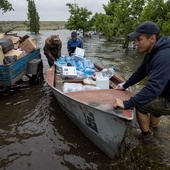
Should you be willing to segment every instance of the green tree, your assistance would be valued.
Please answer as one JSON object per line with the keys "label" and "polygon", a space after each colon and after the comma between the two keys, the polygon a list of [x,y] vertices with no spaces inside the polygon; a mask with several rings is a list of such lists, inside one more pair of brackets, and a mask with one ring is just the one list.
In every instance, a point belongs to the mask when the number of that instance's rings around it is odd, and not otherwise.
{"label": "green tree", "polygon": [[12,4],[9,3],[8,0],[1,0],[0,3],[0,8],[2,11],[4,13],[8,11],[15,10],[12,8]]}
{"label": "green tree", "polygon": [[164,3],[164,0],[154,0],[149,2],[142,12],[140,16],[140,22],[148,20],[155,22],[160,28],[162,34],[166,35],[170,35],[170,28],[169,30],[170,24],[170,0],[169,0]]}
{"label": "green tree", "polygon": [[115,3],[115,14],[113,18],[114,24],[115,29],[117,30],[116,32],[116,36],[121,36],[124,38],[124,42],[123,47],[127,48],[129,43],[129,40],[127,36],[128,33],[133,31],[138,23],[139,23],[139,18],[142,11],[146,2],[146,0],[129,0],[123,1],[125,0],[120,0],[119,3]]}
{"label": "green tree", "polygon": [[166,12],[166,15],[163,16],[165,16],[164,21],[162,24],[161,30],[162,34],[166,35],[170,35],[170,28],[169,30],[170,26],[170,0],[169,0],[165,3],[164,7],[166,8],[164,8]]}
{"label": "green tree", "polygon": [[38,13],[36,9],[36,4],[35,6],[34,0],[27,0],[28,4],[28,11],[27,15],[28,21],[25,21],[25,25],[27,26],[29,32],[30,31],[32,33],[38,34],[40,29],[39,19],[40,20]]}
{"label": "green tree", "polygon": [[122,37],[124,38],[124,42],[123,46],[126,47],[128,46],[129,42],[129,40],[127,36],[128,33],[134,30],[134,29],[139,22],[139,18],[141,13],[143,9],[145,4],[146,4],[147,0],[113,0],[108,3],[108,6],[104,6],[104,11],[105,9],[106,14],[103,14],[103,16],[97,16],[97,21],[100,21],[97,26],[97,28],[105,27],[101,30],[106,37],[106,38],[110,39],[114,39],[114,37]]}
{"label": "green tree", "polygon": [[111,1],[107,5],[103,5],[104,11],[105,9],[106,14],[95,14],[94,18],[93,18],[96,29],[100,31],[109,39],[113,39],[116,37],[122,37],[124,38],[124,42],[123,46],[126,47],[128,46],[130,40],[127,36],[128,33],[133,31],[139,23],[145,21],[149,20],[155,22],[160,28],[162,34],[165,35],[170,35],[170,0],[134,0],[109,0]]}
{"label": "green tree", "polygon": [[82,30],[84,34],[85,31],[89,31],[92,27],[92,23],[90,17],[92,14],[92,12],[87,10],[87,8],[79,8],[77,4],[72,4],[68,3],[65,5],[69,8],[70,16],[66,25],[66,28],[71,30],[75,29],[73,30]]}
{"label": "green tree", "polygon": [[113,23],[113,17],[109,15],[107,15],[100,13],[99,14],[97,13],[93,16],[92,21],[93,19],[93,23],[96,29],[96,31],[103,33],[104,36],[110,40],[112,39],[113,35],[115,35],[115,31]]}
{"label": "green tree", "polygon": [[110,0],[110,2],[108,2],[108,5],[103,5],[103,7],[106,13],[106,15],[109,15],[114,16],[115,14],[115,5],[113,4],[118,3],[119,3],[120,0]]}

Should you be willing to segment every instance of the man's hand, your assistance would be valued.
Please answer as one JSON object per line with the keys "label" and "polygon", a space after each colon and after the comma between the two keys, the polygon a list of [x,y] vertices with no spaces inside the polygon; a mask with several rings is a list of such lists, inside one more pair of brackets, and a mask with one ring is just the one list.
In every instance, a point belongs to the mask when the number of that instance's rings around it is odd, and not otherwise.
{"label": "man's hand", "polygon": [[123,86],[125,83],[126,82],[121,82],[123,83],[119,83],[115,88],[115,89],[120,90],[125,90]]}
{"label": "man's hand", "polygon": [[117,107],[124,109],[124,105],[122,100],[118,99],[117,98],[114,102],[114,108],[119,108]]}

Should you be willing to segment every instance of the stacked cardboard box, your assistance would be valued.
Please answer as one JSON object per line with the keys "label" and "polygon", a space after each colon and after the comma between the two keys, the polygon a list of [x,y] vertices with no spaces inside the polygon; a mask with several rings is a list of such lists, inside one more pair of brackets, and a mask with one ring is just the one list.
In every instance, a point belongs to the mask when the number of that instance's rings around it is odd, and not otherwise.
{"label": "stacked cardboard box", "polygon": [[21,44],[19,44],[20,49],[21,47],[23,51],[24,50],[27,54],[35,50],[36,48],[36,44],[29,38],[25,39]]}
{"label": "stacked cardboard box", "polygon": [[18,37],[11,36],[11,39],[14,45],[14,49],[18,49],[19,47],[19,42],[20,38]]}
{"label": "stacked cardboard box", "polygon": [[14,50],[11,50],[5,54],[4,53],[4,57],[11,56],[17,56],[17,60],[18,60],[24,56],[24,51],[17,50],[13,49]]}
{"label": "stacked cardboard box", "polygon": [[2,47],[0,45],[0,65],[3,65],[4,54],[3,53]]}
{"label": "stacked cardboard box", "polygon": [[0,34],[0,38],[11,39],[13,43],[13,49],[12,49],[9,51],[5,53],[4,54],[3,49],[0,45],[0,65],[2,65],[5,63],[3,62],[5,57],[10,56],[17,56],[17,60],[18,60],[27,54],[33,51],[37,48],[38,44],[38,42],[36,40],[30,39],[28,35],[26,35],[23,37],[22,38],[13,36],[9,36],[2,34]]}

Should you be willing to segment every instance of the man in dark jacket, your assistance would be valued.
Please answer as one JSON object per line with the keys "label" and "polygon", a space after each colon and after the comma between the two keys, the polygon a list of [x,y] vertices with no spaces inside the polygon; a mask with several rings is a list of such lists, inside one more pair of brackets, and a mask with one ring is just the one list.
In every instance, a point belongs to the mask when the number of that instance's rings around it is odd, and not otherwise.
{"label": "man in dark jacket", "polygon": [[127,101],[123,101],[119,99],[115,99],[114,107],[119,107],[125,109],[135,107],[137,110],[137,119],[142,133],[139,135],[144,139],[150,138],[152,133],[149,129],[151,127],[156,128],[160,120],[160,115],[170,115],[170,37],[162,37],[159,35],[160,31],[157,25],[151,21],[147,21],[140,24],[133,33],[128,34],[128,36],[135,39],[135,44],[140,52],[144,52],[146,53],[143,60],[141,64],[138,68],[122,86],[116,88],[121,90],[125,89],[137,83],[143,79],[148,75],[148,80],[146,84],[137,94],[132,97]]}
{"label": "man in dark jacket", "polygon": [[67,49],[70,57],[72,54],[73,54],[77,46],[78,47],[83,49],[83,42],[81,38],[77,37],[77,32],[75,31],[74,30],[71,34],[71,38],[69,39],[67,45]]}
{"label": "man in dark jacket", "polygon": [[58,35],[52,35],[45,40],[44,53],[45,54],[48,61],[49,66],[51,67],[54,63],[55,60],[61,56],[62,41],[60,39]]}

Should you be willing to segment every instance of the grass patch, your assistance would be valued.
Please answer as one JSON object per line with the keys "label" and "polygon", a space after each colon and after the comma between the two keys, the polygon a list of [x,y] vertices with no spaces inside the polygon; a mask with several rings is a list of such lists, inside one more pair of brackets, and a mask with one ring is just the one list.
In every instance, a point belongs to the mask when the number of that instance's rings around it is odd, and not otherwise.
{"label": "grass patch", "polygon": [[[2,32],[2,33],[7,31],[13,28],[18,26],[19,27],[14,30],[15,31],[19,31],[23,30],[26,31],[27,29],[28,28],[24,25],[24,21],[0,21],[0,32]],[[40,30],[52,30],[63,29],[65,28],[65,24],[68,22],[64,21],[40,21]]]}

